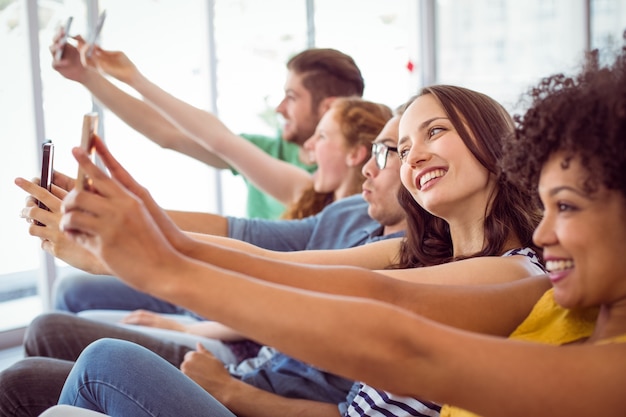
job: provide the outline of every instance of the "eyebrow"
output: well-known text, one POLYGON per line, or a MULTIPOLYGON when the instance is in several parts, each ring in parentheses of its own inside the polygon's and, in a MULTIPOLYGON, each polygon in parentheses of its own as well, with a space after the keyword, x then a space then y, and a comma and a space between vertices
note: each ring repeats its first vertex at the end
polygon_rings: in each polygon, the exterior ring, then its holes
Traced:
POLYGON ((584 198, 589 198, 588 194, 581 191, 573 187, 569 186, 560 186, 552 189, 548 192, 549 196, 553 197, 563 191, 569 191, 574 193, 584 198))
MULTIPOLYGON (((449 118, 448 117, 440 116, 436 116, 421 123, 418 128, 418 131, 424 130, 427 126, 431 124, 433 121, 442 119, 449 120, 449 118)), ((403 137, 398 140, 398 145, 400 145, 409 139, 408 135, 403 137)))
POLYGON ((391 143, 393 145, 397 144, 396 143, 396 140, 393 138, 385 137, 387 138, 382 138, 379 140, 375 141, 375 143, 381 143, 386 145, 389 143, 391 143))

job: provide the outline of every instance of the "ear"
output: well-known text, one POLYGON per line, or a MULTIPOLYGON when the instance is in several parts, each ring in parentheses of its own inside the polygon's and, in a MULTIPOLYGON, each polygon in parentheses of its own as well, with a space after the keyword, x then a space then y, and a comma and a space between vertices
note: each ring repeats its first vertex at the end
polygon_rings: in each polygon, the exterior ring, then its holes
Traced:
POLYGON ((326 113, 336 98, 337 97, 327 97, 323 99, 322 99, 319 104, 317 109, 318 113, 320 116, 326 113))
POLYGON ((349 152, 346 157, 346 165, 350 167, 354 167, 366 162, 369 156, 368 150, 366 146, 361 144, 352 148, 349 152))

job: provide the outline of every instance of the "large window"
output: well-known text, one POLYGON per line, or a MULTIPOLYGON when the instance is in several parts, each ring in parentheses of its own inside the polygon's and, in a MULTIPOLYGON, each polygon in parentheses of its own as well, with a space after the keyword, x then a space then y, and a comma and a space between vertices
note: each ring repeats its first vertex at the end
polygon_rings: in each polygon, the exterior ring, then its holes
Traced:
POLYGON ((498 100, 510 110, 514 108, 522 92, 543 77, 557 71, 569 71, 580 62, 585 45, 584 16, 584 1, 550 0, 509 1, 479 0, 468 2, 461 0, 439 0, 437 4, 436 17, 437 59, 436 63, 438 82, 462 85, 485 93, 498 100))
MULTIPOLYGON (((216 0, 214 9, 215 17, 215 48, 217 67, 216 75, 217 85, 217 105, 220 117, 228 127, 236 133, 262 134, 276 137, 279 127, 279 121, 274 110, 282 99, 286 72, 286 63, 291 56, 307 47, 307 19, 305 1, 263 0, 216 0)), ((246 190, 240 177, 236 177, 224 170, 221 174, 223 185, 223 208, 226 213, 241 216, 245 215, 246 190)))
POLYGON ((25 200, 25 194, 12 183, 15 176, 32 177, 37 176, 37 138, 34 110, 34 83, 31 77, 31 61, 28 31, 28 12, 25 2, 19 1, 4 2, 0 11, 0 53, 4 56, 0 82, 0 136, 3 150, 0 154, 0 191, 2 203, 0 207, 0 287, 0 329, 22 325, 41 309, 38 298, 34 297, 37 279, 37 273, 41 260, 37 241, 27 235, 27 224, 17 216, 25 200), (32 271, 24 275, 22 271, 32 271))
POLYGON ((417 2, 412 0, 394 0, 381 2, 377 0, 364 0, 357 2, 339 2, 331 0, 316 0, 315 5, 315 44, 319 47, 330 47, 338 49, 352 56, 361 69, 365 82, 364 98, 383 103, 393 108, 398 106, 414 95, 419 87, 421 68, 418 37, 419 31, 417 2))

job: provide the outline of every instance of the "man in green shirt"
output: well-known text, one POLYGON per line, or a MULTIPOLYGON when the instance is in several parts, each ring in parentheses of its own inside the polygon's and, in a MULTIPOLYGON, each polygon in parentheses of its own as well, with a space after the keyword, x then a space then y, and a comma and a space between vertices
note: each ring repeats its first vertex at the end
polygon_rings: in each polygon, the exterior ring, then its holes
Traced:
MULTIPOLYGON (((362 96, 364 84, 360 71, 351 57, 333 49, 307 49, 288 60, 284 98, 275 110, 285 119, 279 138, 256 135, 236 135, 214 115, 195 108, 167 94, 139 74, 130 60, 122 53, 105 51, 97 47, 91 60, 81 59, 80 53, 85 49, 84 41, 77 36, 78 48, 66 43, 62 59, 53 61, 53 67, 65 77, 81 83, 103 104, 130 126, 160 146, 178 151, 219 169, 229 169, 244 177, 248 189, 247 208, 247 217, 276 218, 284 211, 284 205, 258 188, 271 189, 273 180, 260 159, 270 156, 276 160, 302 167, 312 172, 316 166, 308 164, 302 148, 303 143, 313 135, 317 124, 334 99, 343 96, 362 96), (108 80, 105 75, 112 76, 134 88, 142 95, 143 100, 129 95, 108 80), (251 149, 240 142, 250 142, 263 151, 263 155, 258 155, 258 150, 251 149), (239 150, 242 145, 245 151, 239 150)), ((60 47, 56 41, 51 48, 52 55, 60 47)))

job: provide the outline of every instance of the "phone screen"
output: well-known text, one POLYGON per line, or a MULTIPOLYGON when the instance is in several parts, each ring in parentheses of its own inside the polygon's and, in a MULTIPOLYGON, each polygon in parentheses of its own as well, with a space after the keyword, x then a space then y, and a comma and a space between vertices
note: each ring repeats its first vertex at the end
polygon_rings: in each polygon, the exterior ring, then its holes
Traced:
MULTIPOLYGON (((80 146, 88 152, 93 160, 95 159, 95 150, 93 144, 93 139, 97 129, 98 119, 98 114, 94 112, 85 114, 83 118, 83 122, 81 142, 80 146)), ((91 179, 79 168, 76 181, 76 185, 77 189, 82 189, 89 190, 91 187, 91 179)))
MULTIPOLYGON (((53 144, 50 140, 42 145, 42 161, 40 182, 40 186, 47 189, 49 192, 51 189, 53 170, 54 148, 53 144)), ((49 210, 47 206, 40 201, 36 202, 41 209, 49 210)), ((36 225, 43 225, 41 222, 35 221, 36 225)))

